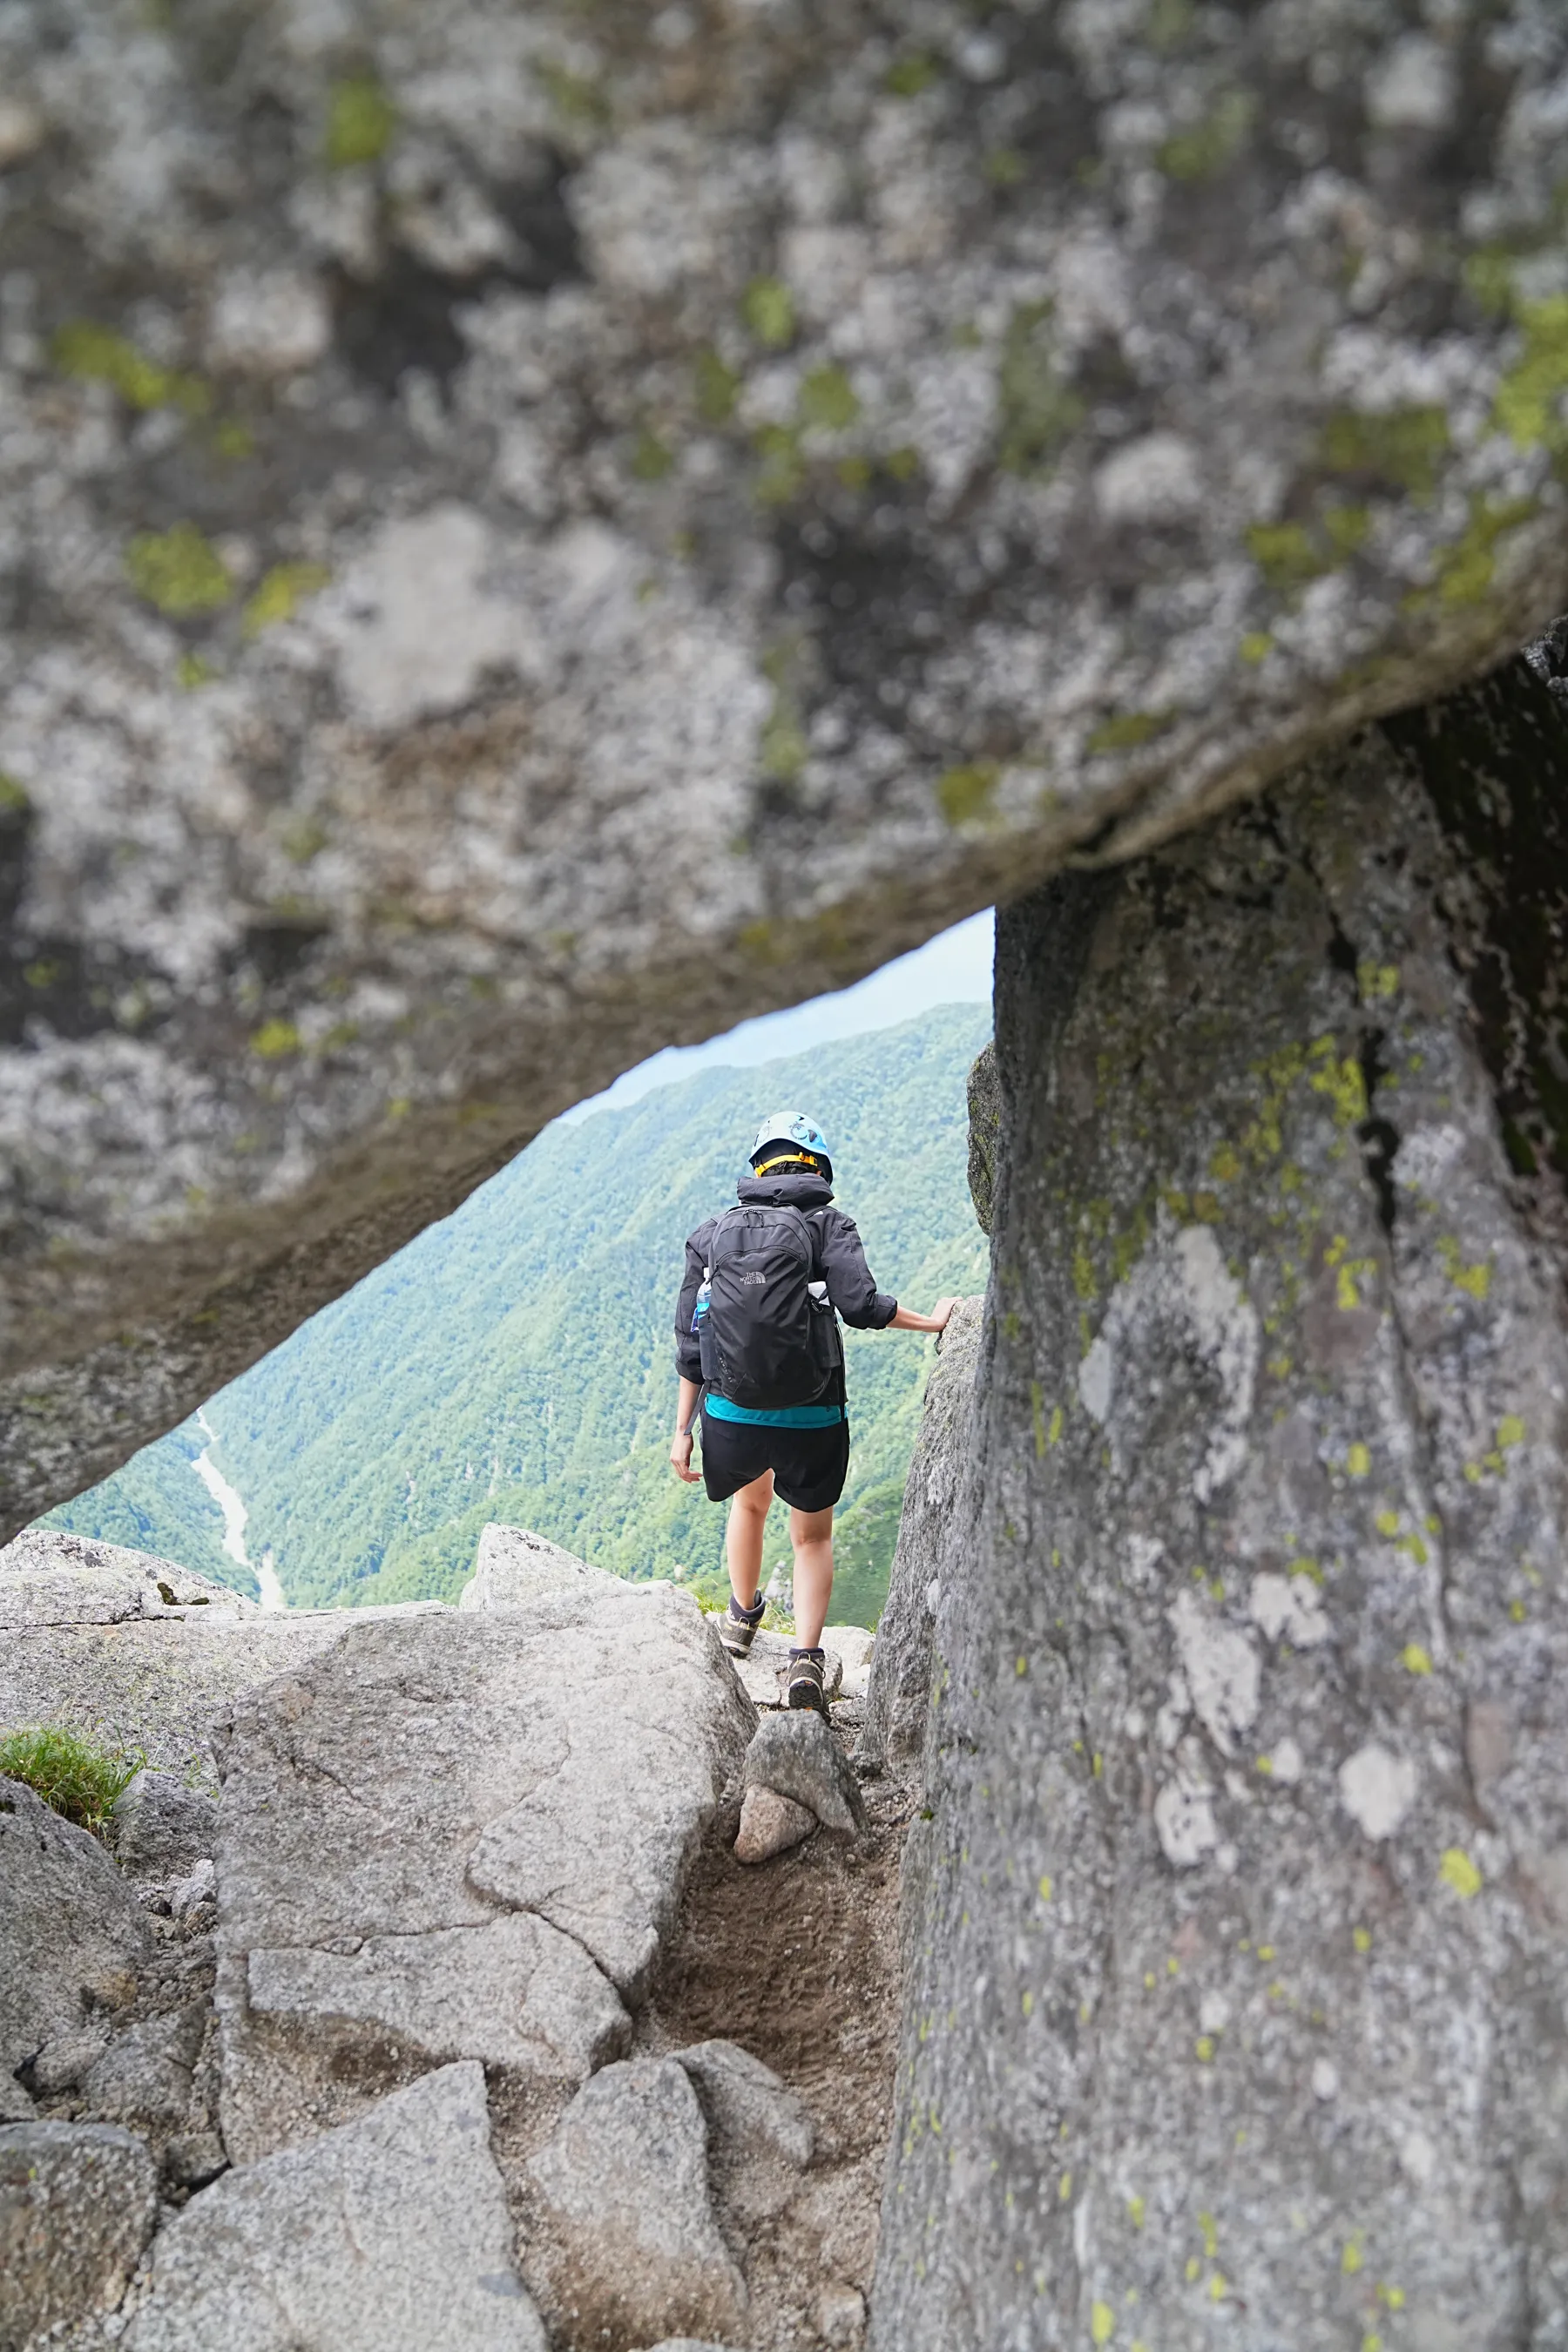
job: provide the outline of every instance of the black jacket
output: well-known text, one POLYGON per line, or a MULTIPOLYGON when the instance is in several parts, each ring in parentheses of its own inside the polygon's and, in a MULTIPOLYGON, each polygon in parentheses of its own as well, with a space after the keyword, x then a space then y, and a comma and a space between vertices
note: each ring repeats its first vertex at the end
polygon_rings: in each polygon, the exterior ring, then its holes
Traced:
MULTIPOLYGON (((845 1323, 857 1328, 881 1329, 889 1323, 897 1310, 898 1300, 876 1288, 854 1221, 832 1204, 833 1194, 826 1181, 815 1175, 785 1174, 773 1178, 743 1177, 737 1185, 738 1201, 744 1205, 788 1205, 802 1212, 819 1234, 819 1268, 830 1302, 845 1323)), ((701 1381, 699 1343, 691 1328, 697 1296, 710 1253, 710 1240, 716 1218, 700 1224, 686 1242, 686 1265, 675 1318, 677 1367, 681 1378, 701 1381)))

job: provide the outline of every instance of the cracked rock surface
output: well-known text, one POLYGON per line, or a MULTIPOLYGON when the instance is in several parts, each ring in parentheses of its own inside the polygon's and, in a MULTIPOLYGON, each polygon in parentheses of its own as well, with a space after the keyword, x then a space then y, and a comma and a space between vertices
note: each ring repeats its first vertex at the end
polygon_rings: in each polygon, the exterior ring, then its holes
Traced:
POLYGON ((742 1757, 754 1717, 710 1631, 687 1598, 605 1580, 605 1593, 551 1595, 522 1608, 352 1624, 338 1647, 237 1706, 224 1752, 218 1867, 219 2001, 224 2021, 224 2135, 232 2158, 246 2162, 355 2110, 385 2084, 454 2057, 479 2057, 556 2107, 631 2035, 626 2000, 638 1991, 699 1841, 742 1757))
POLYGON ((903 2061, 872 2319, 874 2347, 1119 2343, 1133 2294, 1140 2334, 1176 2352, 1216 2340, 1333 2352, 1347 2342, 1549 2348, 1563 2342, 1564 1886, 1568 1886, 1562 1549, 1568 1349, 1561 1277, 1563 1142, 1552 1052, 1568 897, 1568 731, 1548 691, 1523 666, 1306 767, 1272 797, 1113 876, 1058 881, 1001 920, 996 1047, 1003 1111, 993 1279, 963 1513, 973 1530, 944 1576, 936 1627, 937 1696, 925 1750, 930 1818, 910 1847, 903 2061))
POLYGON ((1185 7, 925 5, 917 20, 868 0, 584 14, 575 6, 200 4, 152 18, 132 0, 47 0, 0 14, 0 1229, 5 1238, 0 1506, 12 1527, 108 1470, 458 1199, 563 1107, 653 1048, 846 980, 1077 852, 1136 852, 1372 715, 1438 690, 1515 646, 1563 604, 1564 320, 1557 200, 1568 25, 1549 0, 1185 7))

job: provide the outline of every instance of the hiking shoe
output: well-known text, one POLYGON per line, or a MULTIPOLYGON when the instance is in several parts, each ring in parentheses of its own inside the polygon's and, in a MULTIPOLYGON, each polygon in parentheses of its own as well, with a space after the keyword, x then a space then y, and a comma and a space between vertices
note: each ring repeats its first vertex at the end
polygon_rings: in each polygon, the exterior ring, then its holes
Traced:
POLYGON ((788 1675, 787 1704, 790 1709, 814 1709, 826 1717, 828 1711, 825 1690, 825 1652, 822 1648, 807 1649, 792 1648, 788 1675))
POLYGON ((732 1656, 742 1657, 747 1655, 766 1608, 765 1597, 759 1594, 751 1609, 742 1609, 731 1592, 726 1615, 720 1631, 721 1643, 732 1656))

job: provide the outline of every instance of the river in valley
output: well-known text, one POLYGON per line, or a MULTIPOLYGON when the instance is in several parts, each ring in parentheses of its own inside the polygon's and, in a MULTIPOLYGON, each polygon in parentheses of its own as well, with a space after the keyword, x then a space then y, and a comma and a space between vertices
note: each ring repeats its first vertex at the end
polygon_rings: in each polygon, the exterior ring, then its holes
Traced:
POLYGON ((249 1569, 258 1580, 261 1608, 282 1611, 289 1606, 278 1578, 270 1548, 264 1551, 259 1560, 251 1561, 243 1538, 248 1514, 241 1497, 211 1460, 211 1447, 217 1438, 203 1410, 199 1410, 195 1418, 209 1444, 191 1465, 222 1511, 225 1524, 222 1549, 239 1565, 249 1569))

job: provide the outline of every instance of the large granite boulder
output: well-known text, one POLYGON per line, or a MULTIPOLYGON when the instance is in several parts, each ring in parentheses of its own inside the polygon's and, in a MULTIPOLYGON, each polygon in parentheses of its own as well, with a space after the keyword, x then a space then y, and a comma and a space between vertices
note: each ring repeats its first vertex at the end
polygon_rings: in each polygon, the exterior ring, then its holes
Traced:
POLYGON ((30 1527, 0 1550, 0 1629, 9 1634, 89 1625, 119 1625, 213 1606, 232 1615, 252 1618, 258 1612, 246 1598, 161 1558, 64 1531, 30 1527))
POLYGON ((1408 702, 1515 646, 1568 591, 1558 184, 1568 20, 1538 0, 1365 1, 1352 11, 930 5, 904 19, 859 0, 729 10, 360 6, 155 11, 44 0, 0 19, 4 230, 0 735, 5 1318, 0 1468, 9 1524, 102 1475, 465 1192, 562 1107, 652 1048, 847 979, 1066 857, 1134 850, 1264 779, 1366 714, 1408 702))
POLYGON ((1568 1442, 1561 1025, 1568 905, 1568 726, 1523 668, 1310 765, 1269 799, 1116 875, 1058 882, 1000 921, 996 1045, 1002 1104, 994 1284, 958 1511, 968 1532, 944 1557, 923 1823, 910 1850, 903 2051, 871 2324, 875 2347, 1275 2345, 1549 2348, 1563 2341, 1568 2206, 1568 1607, 1561 1570, 1568 1442))
POLYGON ((550 1592, 599 1592, 616 1580, 531 1530, 491 1523, 481 1531, 474 1572, 458 1595, 458 1608, 466 1612, 524 1604, 550 1592))
MULTIPOLYGON (((114 1750, 142 1755, 159 1778, 127 1795, 126 1816, 141 1811, 143 1793, 154 1799, 140 1829, 128 1825, 127 1859, 135 1855, 143 1829, 150 1847, 166 1848, 171 1865, 212 1849, 199 1838, 200 1802, 184 1803, 180 1790, 215 1790, 214 1724, 245 1693, 333 1645, 350 1624, 381 1617, 385 1612, 266 1612, 165 1560, 55 1530, 31 1528, 0 1554, 0 1727, 67 1720, 114 1750), (172 1821, 176 1811, 185 1817, 177 1837, 172 1821), (163 1826, 153 1826, 162 1797, 163 1826)), ((440 1603, 403 1603, 393 1615, 440 1613, 440 1603)))
POLYGON ((528 2166, 528 2264, 547 2315, 565 2341, 629 2352, 674 2326, 726 2335, 740 2326, 747 2299, 746 2284, 720 2231, 709 2179, 707 2124, 691 2078, 675 2058, 639 2058, 605 2067, 579 2090, 552 2137, 528 2166))
POLYGON ((367 2092, 457 2057, 479 2059, 555 2106, 630 2038, 626 2002, 640 1991, 701 1839, 756 1722, 711 1632, 688 1596, 605 1580, 604 1592, 551 1594, 529 1607, 351 1625, 340 1644, 237 1706, 224 1757, 219 1835, 219 2001, 224 2018, 224 2133, 232 2157, 241 2163, 360 2110, 367 2092))
POLYGON ((383 2099, 356 2121, 234 2172, 200 2192, 155 2240, 151 2288, 121 2339, 132 2352, 545 2352, 544 2329, 513 2267, 512 2230, 500 2176, 491 2155, 484 2070, 470 2063, 449 2065, 383 2099))

